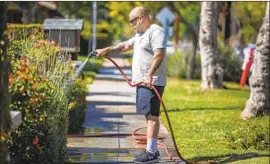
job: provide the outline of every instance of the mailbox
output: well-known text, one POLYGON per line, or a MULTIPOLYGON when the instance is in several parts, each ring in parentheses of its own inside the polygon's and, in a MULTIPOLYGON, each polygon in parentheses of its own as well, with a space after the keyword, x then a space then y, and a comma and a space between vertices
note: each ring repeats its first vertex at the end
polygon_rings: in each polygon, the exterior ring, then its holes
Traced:
POLYGON ((64 51, 71 52, 80 52, 80 31, 82 30, 83 26, 83 20, 81 19, 44 19, 43 29, 46 34, 48 39, 50 40, 54 40, 64 51))

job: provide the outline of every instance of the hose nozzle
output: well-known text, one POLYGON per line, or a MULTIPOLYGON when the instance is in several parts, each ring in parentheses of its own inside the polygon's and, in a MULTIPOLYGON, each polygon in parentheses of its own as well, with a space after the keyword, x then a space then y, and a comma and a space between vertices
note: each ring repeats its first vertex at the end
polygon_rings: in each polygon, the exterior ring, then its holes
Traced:
POLYGON ((88 58, 92 57, 96 57, 97 53, 97 51, 95 50, 91 52, 90 52, 87 57, 88 58))
POLYGON ((80 74, 82 71, 82 70, 85 66, 90 57, 96 57, 97 51, 93 50, 95 51, 90 52, 87 57, 84 61, 76 71, 74 76, 73 79, 77 78, 80 74))

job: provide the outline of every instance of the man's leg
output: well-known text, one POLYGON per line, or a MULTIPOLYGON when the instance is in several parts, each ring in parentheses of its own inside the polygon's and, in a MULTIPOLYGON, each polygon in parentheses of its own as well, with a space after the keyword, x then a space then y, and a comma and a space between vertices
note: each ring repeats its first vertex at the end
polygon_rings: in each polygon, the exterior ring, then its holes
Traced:
POLYGON ((158 138, 159 131, 160 125, 159 118, 156 116, 154 116, 150 114, 147 117, 147 137, 150 138, 158 138))
POLYGON ((156 116, 151 115, 153 114, 148 114, 150 115, 146 116, 147 122, 147 146, 146 150, 152 153, 155 153, 157 151, 157 147, 158 137, 160 125, 159 118, 156 116))
POLYGON ((146 116, 147 128, 147 145, 146 150, 143 151, 136 156, 134 160, 135 163, 155 163, 159 161, 160 156, 158 151, 157 150, 157 145, 159 130, 160 122, 159 124, 159 119, 158 117, 151 114, 149 114, 146 116))
MULTIPOLYGON (((137 89, 136 104, 136 109, 138 113, 143 114, 146 116, 147 131, 147 145, 146 150, 144 150, 135 156, 134 162, 137 163, 154 163, 159 161, 159 153, 157 150, 157 145, 159 130, 160 125, 159 118, 159 113, 160 103, 158 98, 154 92, 154 91, 148 88, 144 87, 138 87, 137 89)), ((164 88, 165 87, 157 87, 157 88, 161 95, 162 95, 164 88)))

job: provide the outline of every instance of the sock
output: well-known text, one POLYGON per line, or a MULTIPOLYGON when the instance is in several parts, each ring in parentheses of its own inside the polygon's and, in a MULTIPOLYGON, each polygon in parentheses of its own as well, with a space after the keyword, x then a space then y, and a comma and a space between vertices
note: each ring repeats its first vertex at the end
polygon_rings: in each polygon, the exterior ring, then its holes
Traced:
POLYGON ((157 143, 158 139, 156 138, 147 138, 147 146, 146 150, 151 153, 154 154, 157 150, 157 143))

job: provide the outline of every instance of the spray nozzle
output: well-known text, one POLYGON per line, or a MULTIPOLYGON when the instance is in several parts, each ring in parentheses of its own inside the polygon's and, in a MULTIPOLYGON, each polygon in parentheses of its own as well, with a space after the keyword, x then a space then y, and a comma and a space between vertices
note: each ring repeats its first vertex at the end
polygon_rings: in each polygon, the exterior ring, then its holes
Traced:
POLYGON ((88 58, 91 57, 96 57, 97 53, 97 51, 93 50, 95 51, 90 52, 88 56, 88 58))

